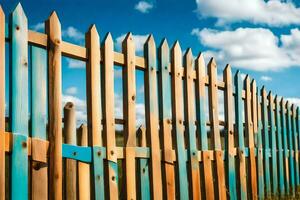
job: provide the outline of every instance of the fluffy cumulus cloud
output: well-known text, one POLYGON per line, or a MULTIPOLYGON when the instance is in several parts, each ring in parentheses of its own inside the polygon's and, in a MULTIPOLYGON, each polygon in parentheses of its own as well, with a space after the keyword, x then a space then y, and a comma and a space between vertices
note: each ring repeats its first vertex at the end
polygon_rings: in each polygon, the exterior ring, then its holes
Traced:
POLYGON ((70 87, 66 89, 66 94, 70 95, 74 95, 77 94, 77 87, 70 87))
POLYGON ((75 112, 77 123, 78 125, 82 123, 86 123, 87 121, 87 116, 86 101, 77 97, 73 95, 65 94, 63 94, 62 97, 62 103, 63 107, 67 104, 65 103, 72 102, 74 104, 75 108, 75 112))
POLYGON ((134 8, 140 12, 143 13, 149 13, 149 11, 153 8, 153 4, 149 2, 143 1, 139 1, 135 6, 134 8))
POLYGON ((289 34, 278 37, 272 33, 269 29, 261 28, 240 28, 230 31, 220 31, 213 29, 209 29, 205 28, 201 30, 196 28, 192 30, 191 34, 197 36, 200 43, 209 49, 204 54, 207 60, 210 57, 215 57, 218 63, 224 66, 227 62, 236 67, 260 71, 272 70, 274 71, 293 66, 299 66, 300 60, 300 33, 299 29, 292 29, 289 34))
MULTIPOLYGON (((143 47, 148 37, 148 35, 133 35, 132 34, 135 45, 135 49, 137 54, 141 53, 143 51, 143 47)), ((116 38, 116 47, 120 52, 122 48, 122 42, 126 36, 126 34, 124 34, 116 38)))
POLYGON ((71 26, 68 27, 62 31, 62 37, 73 40, 74 41, 82 43, 83 42, 85 38, 84 34, 77 29, 71 26))
POLYGON ((272 0, 267 1, 263 0, 200 0, 196 0, 197 8, 197 12, 200 17, 213 17, 217 19, 217 25, 221 25, 228 24, 236 22, 241 22, 245 21, 250 22, 256 24, 262 24, 272 26, 277 26, 300 25, 300 8, 295 5, 292 1, 272 0))
POLYGON ((44 29, 44 23, 41 22, 36 24, 32 26, 31 25, 31 29, 35 31, 43 31, 44 29))
POLYGON ((268 76, 261 76, 260 79, 267 82, 272 81, 272 78, 268 76))
POLYGON ((79 60, 69 59, 71 58, 66 58, 68 68, 75 69, 81 69, 85 68, 85 62, 79 60))

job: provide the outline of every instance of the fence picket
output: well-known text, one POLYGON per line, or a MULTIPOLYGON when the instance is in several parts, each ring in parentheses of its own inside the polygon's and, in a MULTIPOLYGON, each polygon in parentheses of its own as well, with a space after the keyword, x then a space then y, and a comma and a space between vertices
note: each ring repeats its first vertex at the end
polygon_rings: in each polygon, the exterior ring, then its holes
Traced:
POLYGON ((267 96, 265 88, 263 87, 261 91, 262 105, 262 112, 263 130, 263 134, 264 140, 263 138, 264 158, 264 162, 265 176, 265 180, 266 194, 267 198, 270 198, 271 194, 271 190, 270 171, 270 166, 269 157, 270 153, 269 140, 269 124, 268 119, 267 100, 267 96))
POLYGON ((93 148, 94 162, 92 167, 94 178, 94 191, 95 199, 105 199, 104 178, 104 164, 103 162, 104 152, 102 152, 102 147, 101 122, 102 117, 101 100, 101 90, 100 83, 101 85, 100 68, 100 41, 98 33, 95 24, 89 28, 89 29, 85 36, 87 49, 89 49, 88 55, 89 59, 87 63, 86 75, 87 97, 87 115, 88 117, 87 122, 90 145, 94 147, 93 148))
POLYGON ((290 181, 290 187, 291 185, 290 191, 291 196, 295 197, 295 175, 294 156, 293 139, 292 129, 291 114, 291 110, 289 101, 286 102, 286 107, 287 113, 286 111, 287 121, 287 126, 288 138, 289 156, 289 163, 290 181))
POLYGON ((249 74, 245 79, 245 87, 246 97, 245 102, 246 100, 245 119, 245 124, 246 136, 248 140, 249 153, 250 161, 250 175, 251 191, 252 199, 257 199, 257 185, 256 166, 255 150, 254 143, 254 129, 253 118, 251 96, 252 96, 251 92, 250 79, 249 74))
POLYGON ((295 171, 295 183, 296 185, 295 188, 298 196, 299 179, 299 166, 298 149, 297 131, 296 128, 296 108, 295 104, 292 104, 291 110, 292 116, 292 129, 293 137, 294 149, 294 153, 295 171))
POLYGON ((278 194, 278 180, 277 159, 277 148, 275 128, 274 111, 274 100, 271 92, 270 91, 268 95, 269 105, 269 117, 270 125, 271 143, 271 149, 272 175, 272 186, 273 194, 271 195, 277 196, 278 194))
POLYGON ((223 78, 225 82, 225 97, 224 101, 225 107, 225 115, 226 127, 227 133, 226 131, 227 139, 226 137, 227 153, 227 161, 228 179, 229 195, 230 199, 237 199, 236 182, 235 161, 234 148, 234 127, 233 116, 234 118, 233 109, 233 94, 232 81, 232 77, 231 66, 227 65, 223 73, 223 78))
POLYGON ((264 188, 265 188, 264 177, 263 155, 263 145, 262 132, 263 128, 262 119, 262 99, 258 93, 257 91, 257 94, 255 94, 257 101, 257 122, 258 126, 257 133, 257 159, 258 177, 258 195, 259 199, 263 199, 265 195, 264 188))
POLYGON ((11 163, 12 163, 12 167, 11 178, 12 178, 11 195, 11 200, 24 199, 28 199, 28 162, 27 151, 28 123, 28 56, 27 35, 28 37, 27 19, 20 3, 18 4, 12 14, 11 28, 12 40, 11 46, 12 68, 12 81, 11 86, 12 90, 11 107, 11 125, 13 136, 13 147, 11 163))
POLYGON ((201 199, 200 180, 200 174, 198 156, 198 151, 196 141, 196 128, 195 123, 196 119, 195 106, 195 97, 194 82, 192 78, 192 74, 194 65, 194 61, 191 49, 189 48, 184 56, 185 72, 185 99, 186 125, 186 129, 188 136, 188 145, 189 149, 188 153, 190 169, 190 173, 191 179, 190 179, 192 194, 192 199, 201 199))
POLYGON ((48 52, 48 97, 49 101, 48 102, 49 136, 49 163, 49 199, 53 199, 57 200, 62 199, 62 133, 62 88, 61 65, 61 26, 57 14, 53 12, 46 23, 46 31, 48 35, 49 44, 50 44, 48 52))
MULTIPOLYGON (((78 164, 78 199, 81 200, 86 200, 91 198, 90 193, 90 165, 86 163, 80 162, 78 164)), ((82 124, 79 129, 79 136, 78 141, 81 146, 88 146, 88 139, 87 126, 82 124)))
POLYGON ((5 79, 6 81, 5 72, 5 33, 6 29, 5 24, 5 15, 1 6, 0 7, 0 81, 1 79, 0 86, 0 200, 4 200, 6 195, 5 192, 5 79))
POLYGON ((146 97, 145 101, 146 105, 146 129, 148 133, 151 150, 151 184, 153 199, 162 199, 162 185, 161 162, 161 158, 159 136, 159 130, 158 109, 157 86, 157 71, 156 52, 156 48, 154 39, 152 35, 150 35, 147 40, 144 47, 146 66, 147 66, 145 82, 145 91, 146 97))
POLYGON ((115 116, 114 109, 114 79, 113 48, 113 40, 110 32, 106 37, 104 41, 104 55, 103 59, 104 71, 103 75, 104 83, 104 109, 103 107, 104 113, 104 135, 106 139, 108 167, 109 181, 108 179, 109 195, 109 199, 118 199, 118 168, 116 152, 115 145, 116 147, 115 132, 115 124, 114 120, 115 116))
POLYGON ((289 165, 289 154, 287 138, 287 124, 285 111, 286 111, 284 99, 283 101, 283 97, 280 102, 281 114, 281 120, 282 128, 283 140, 284 158, 285 176, 286 193, 289 194, 290 194, 290 182, 289 165))
POLYGON ((159 93, 160 91, 160 113, 161 127, 163 143, 163 154, 165 179, 164 181, 165 193, 164 198, 171 200, 175 199, 175 185, 174 164, 172 154, 172 116, 171 112, 172 108, 171 99, 171 94, 170 73, 169 75, 170 67, 170 62, 169 47, 166 39, 164 39, 161 44, 159 50, 160 71, 159 76, 160 74, 159 80, 160 88, 159 93))
POLYGON ((276 129, 278 145, 278 159, 279 165, 278 163, 279 168, 278 172, 279 176, 279 186, 280 196, 283 197, 284 197, 285 192, 284 173, 284 169, 283 148, 282 141, 283 139, 282 134, 280 110, 279 99, 277 95, 275 98, 275 107, 276 125, 276 129))
MULTIPOLYGON (((32 95, 31 110, 31 128, 32 138, 36 138, 46 140, 47 138, 46 134, 47 132, 46 128, 47 118, 46 108, 47 108, 47 60, 47 53, 44 49, 37 47, 31 46, 31 56, 32 78, 31 91, 32 95)), ((48 168, 46 163, 42 163, 33 161, 32 166, 32 187, 31 191, 32 199, 36 200, 41 199, 48 199, 48 184, 47 186, 48 178, 48 168)), ((32 146, 33 150, 36 146, 32 146)))
POLYGON ((244 137, 243 116, 243 107, 242 92, 243 86, 241 76, 239 70, 235 75, 235 111, 236 117, 235 115, 236 125, 236 131, 238 135, 238 151, 239 165, 239 169, 240 195, 239 199, 247 199, 247 194, 246 173, 245 152, 244 137))
POLYGON ((124 97, 123 104, 124 113, 123 117, 127 119, 125 125, 124 130, 126 147, 125 150, 125 161, 126 179, 127 199, 131 199, 136 200, 136 181, 135 170, 136 172, 135 151, 133 147, 137 146, 136 145, 136 107, 135 109, 136 103, 136 90, 135 83, 136 85, 135 68, 135 48, 132 34, 128 33, 123 41, 122 46, 123 51, 126 63, 125 68, 123 71, 123 99, 124 97))
POLYGON ((182 71, 180 70, 182 66, 182 55, 181 48, 177 40, 171 50, 172 55, 171 56, 171 67, 172 83, 173 115, 173 127, 175 131, 176 143, 177 162, 178 168, 178 186, 180 199, 188 199, 189 197, 188 186, 189 188, 187 177, 186 157, 185 146, 184 130, 183 117, 183 101, 182 94, 183 96, 182 75, 182 71))

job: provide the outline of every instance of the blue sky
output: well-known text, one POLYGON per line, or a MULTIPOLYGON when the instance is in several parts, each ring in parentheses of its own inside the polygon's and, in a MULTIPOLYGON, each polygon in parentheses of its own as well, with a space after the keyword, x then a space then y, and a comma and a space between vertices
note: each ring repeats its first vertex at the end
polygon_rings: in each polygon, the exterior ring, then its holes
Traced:
MULTIPOLYGON (((60 18, 64 40, 84 46, 84 35, 91 24, 95 24, 102 40, 107 32, 111 32, 115 41, 115 51, 121 51, 120 43, 127 32, 132 32, 136 43, 137 54, 142 55, 142 45, 150 32, 154 35, 157 46, 165 36, 168 40, 169 46, 173 46, 174 41, 179 39, 183 52, 190 46, 195 57, 199 52, 204 52, 206 63, 213 55, 216 59, 220 73, 227 63, 231 64, 235 70, 240 68, 243 74, 247 74, 256 79, 259 87, 264 85, 275 94, 286 97, 294 103, 300 106, 300 88, 299 84, 300 70, 300 32, 298 28, 300 23, 300 3, 292 0, 281 1, 277 0, 266 1, 262 0, 192 0, 178 1, 172 0, 150 1, 130 1, 126 0, 104 1, 53 1, 36 1, 29 0, 21 2, 27 16, 30 29, 43 32, 43 23, 48 17, 51 11, 55 10, 60 18)), ((85 63, 63 58, 63 88, 64 102, 73 101, 77 107, 77 117, 82 121, 86 120, 85 85, 85 63)), ((138 114, 139 123, 143 123, 144 110, 143 105, 144 100, 143 77, 143 72, 137 71, 138 114)), ((121 99, 122 95, 121 68, 116 66, 115 77, 116 109, 116 115, 121 117, 121 99)), ((6 14, 10 13, 19 1, 1 0, 1 4, 6 14)))

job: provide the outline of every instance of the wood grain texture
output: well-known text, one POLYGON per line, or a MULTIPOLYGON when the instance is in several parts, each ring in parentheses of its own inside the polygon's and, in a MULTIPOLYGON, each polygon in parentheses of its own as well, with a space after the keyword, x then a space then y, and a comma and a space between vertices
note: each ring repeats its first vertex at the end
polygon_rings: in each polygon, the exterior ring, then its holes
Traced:
POLYGON ((251 198, 254 199, 258 199, 257 194, 257 179, 255 151, 254 140, 254 134, 253 117, 252 108, 251 95, 252 97, 251 92, 250 78, 248 75, 245 79, 245 83, 246 97, 245 102, 246 100, 245 117, 245 122, 246 136, 248 140, 249 153, 250 161, 250 173, 251 193, 251 198))
POLYGON ((233 93, 232 78, 232 74, 230 65, 227 65, 223 73, 223 78, 225 82, 225 95, 224 99, 225 109, 225 121, 227 122, 226 127, 227 133, 226 131, 227 139, 226 137, 227 143, 227 167, 228 179, 229 195, 230 199, 237 199, 237 194, 236 187, 237 189, 236 180, 235 162, 234 149, 234 116, 233 109, 234 111, 233 104, 233 93))
MULTIPOLYGON (((68 144, 75 145, 77 144, 76 137, 76 124, 75 109, 75 105, 71 102, 67 102, 65 106, 64 107, 64 135, 65 143, 68 144)), ((77 198, 77 165, 76 160, 66 159, 65 164, 65 198, 68 200, 72 200, 77 198)))
MULTIPOLYGON (((211 135, 214 149, 216 154, 216 158, 220 157, 218 152, 222 150, 220 133, 219 125, 219 121, 218 98, 217 76, 217 66, 215 61, 213 57, 208 64, 208 74, 210 79, 209 90, 209 113, 211 125, 211 135)), ((218 198, 221 199, 226 199, 226 193, 225 172, 224 163, 223 159, 216 159, 217 174, 218 194, 218 198)))
POLYGON ((4 200, 5 198, 5 79, 6 81, 5 74, 5 23, 5 15, 1 6, 0 7, 0 200, 4 200))
POLYGON ((125 165, 126 173, 126 179, 127 199, 131 199, 136 200, 136 180, 135 173, 136 169, 135 156, 135 152, 131 148, 136 146, 136 88, 135 83, 136 85, 135 68, 135 48, 133 38, 131 33, 128 33, 123 41, 122 46, 123 51, 125 58, 126 67, 123 71, 123 108, 124 118, 126 118, 125 127, 124 125, 125 143, 127 148, 125 149, 126 153, 125 165))
POLYGON ((49 199, 58 200, 62 199, 62 81, 61 72, 62 68, 61 63, 61 26, 57 14, 53 12, 46 23, 46 31, 48 35, 48 41, 49 45, 48 54, 48 101, 49 107, 48 111, 49 127, 49 150, 50 154, 49 161, 49 199))
POLYGON ((28 54, 28 48, 27 44, 28 30, 27 19, 21 5, 19 3, 11 15, 11 59, 11 73, 12 77, 11 82, 11 128, 13 135, 13 149, 11 157, 11 200, 24 199, 28 199, 28 166, 27 147, 28 125, 28 54))
POLYGON ((278 146, 278 169, 279 183, 279 187, 280 197, 284 197, 285 192, 285 188, 284 177, 285 177, 284 170, 284 166, 283 147, 283 141, 281 123, 280 109, 280 105, 278 96, 276 96, 275 99, 275 114, 276 130, 276 134, 278 146))
MULTIPOLYGON (((90 165, 86 163, 80 162, 78 164, 78 199, 81 200, 87 200, 91 198, 90 191, 90 185, 91 187, 90 180, 90 165)), ((88 139, 87 126, 85 125, 81 125, 79 129, 79 133, 78 142, 79 145, 84 147, 88 146, 88 139)))
POLYGON ((175 176, 173 159, 171 159, 171 152, 173 151, 172 146, 172 116, 171 112, 172 108, 171 99, 171 91, 170 76, 169 72, 170 68, 170 60, 169 47, 166 39, 164 39, 161 44, 159 50, 159 58, 160 70, 159 77, 160 91, 159 89, 160 95, 160 112, 161 128, 162 140, 163 140, 162 144, 163 154, 162 158, 164 162, 164 178, 163 182, 164 190, 164 199, 175 200, 175 176))
POLYGON ((183 96, 182 71, 180 70, 182 65, 182 54, 180 46, 177 40, 171 50, 171 68, 172 82, 171 80, 172 86, 172 99, 173 125, 176 141, 176 152, 178 169, 178 173, 179 199, 188 199, 189 195, 188 188, 189 188, 187 174, 187 170, 185 158, 185 142, 184 131, 183 116, 184 118, 183 109, 183 96))
POLYGON ((103 76, 104 84, 103 88, 104 90, 104 109, 103 107, 104 115, 104 135, 107 148, 107 153, 108 163, 107 170, 109 178, 108 180, 109 194, 109 199, 118 199, 118 175, 117 156, 115 146, 116 146, 115 131, 115 120, 114 105, 115 107, 114 98, 114 65, 113 61, 114 57, 113 50, 113 40, 110 32, 106 37, 104 42, 103 59, 103 66, 104 72, 103 76))
POLYGON ((146 128, 148 135, 148 141, 150 142, 151 156, 151 181, 152 199, 163 199, 162 192, 162 183, 161 162, 160 145, 159 136, 159 132, 158 128, 159 124, 158 116, 159 118, 158 104, 158 100, 157 93, 158 95, 157 86, 157 68, 156 47, 154 39, 152 35, 150 35, 144 45, 145 59, 147 70, 145 73, 145 97, 146 119, 146 128))
POLYGON ((278 196, 278 178, 277 159, 277 145, 275 129, 274 109, 274 101, 273 96, 271 92, 270 91, 268 96, 269 104, 269 117, 270 125, 271 143, 271 155, 272 162, 271 160, 272 166, 272 195, 277 196, 278 196))
MULTIPOLYGON (((31 88, 31 137, 43 140, 47 140, 47 129, 46 131, 47 115, 46 111, 47 109, 47 51, 41 48, 32 46, 31 49, 31 68, 32 66, 31 75, 32 79, 31 88)), ((32 164, 31 177, 32 181, 31 192, 32 199, 36 200, 43 199, 48 199, 48 168, 45 159, 45 163, 33 162, 32 164)), ((45 154, 45 151, 41 151, 41 149, 35 149, 36 145, 32 145, 32 150, 33 154, 32 159, 35 159, 40 154, 45 154)))
POLYGON ((235 122, 236 127, 236 131, 238 136, 238 143, 239 167, 238 165, 239 173, 239 184, 240 186, 239 191, 240 195, 239 198, 242 199, 247 199, 246 169, 245 156, 244 132, 243 123, 243 109, 242 92, 243 86, 240 72, 238 71, 236 72, 234 81, 235 85, 235 116, 236 124, 235 122))

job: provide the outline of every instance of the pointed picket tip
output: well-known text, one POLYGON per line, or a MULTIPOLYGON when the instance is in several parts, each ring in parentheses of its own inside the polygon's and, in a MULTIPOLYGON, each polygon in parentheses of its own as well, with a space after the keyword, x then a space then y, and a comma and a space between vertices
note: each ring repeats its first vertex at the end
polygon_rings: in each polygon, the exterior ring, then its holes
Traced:
POLYGON ((264 85, 261 89, 261 93, 264 94, 266 94, 266 90, 264 85))
POLYGON ((255 79, 252 79, 251 83, 252 87, 256 87, 256 83, 255 79))
POLYGON ((166 38, 164 38, 161 43, 160 45, 160 49, 163 50, 168 50, 169 48, 169 46, 166 38))
POLYGON ((192 49, 190 48, 188 48, 185 53, 185 55, 184 55, 186 59, 192 59, 193 57, 192 53, 192 49))
POLYGON ((226 64, 224 71, 229 72, 231 72, 231 65, 230 64, 226 64))
POLYGON ((290 106, 290 103, 287 99, 286 104, 288 110, 290 106))
POLYGON ((59 21, 59 19, 57 14, 56 11, 52 11, 48 19, 51 20, 60 22, 59 21))
POLYGON ((0 6, 0 16, 4 16, 5 14, 1 5, 0 6))
POLYGON ((204 58, 203 53, 200 52, 196 58, 196 61, 201 62, 205 63, 204 62, 204 58))
POLYGON ((284 102, 284 98, 282 97, 281 96, 280 103, 282 105, 286 104, 284 102))
POLYGON ((269 91, 268 96, 268 98, 272 98, 272 91, 269 91))
POLYGON ((217 66, 216 61, 214 57, 212 57, 209 62, 208 65, 209 67, 213 67, 211 66, 216 67, 217 66))
POLYGON ((172 48, 171 47, 172 51, 177 52, 181 52, 181 48, 178 40, 176 40, 172 48))
POLYGON ((133 41, 133 36, 131 32, 129 32, 129 34, 128 32, 123 40, 123 43, 129 42, 133 41))
POLYGON ((240 73, 241 75, 240 70, 237 70, 235 74, 235 79, 239 78, 240 80, 241 78, 240 73))
POLYGON ((250 76, 247 74, 245 78, 245 81, 247 84, 250 83, 250 76))
POLYGON ((274 99, 277 104, 278 101, 278 95, 275 95, 274 99))
POLYGON ((104 44, 113 44, 113 40, 112 35, 109 31, 104 38, 104 44))
POLYGON ((88 32, 97 33, 98 35, 98 32, 95 24, 93 24, 89 27, 88 32))
POLYGON ((146 42, 144 43, 150 46, 155 46, 155 42, 154 37, 151 33, 147 38, 146 42))
POLYGON ((18 3, 14 10, 13 9, 12 16, 23 16, 21 17, 27 20, 27 18, 25 14, 24 10, 21 4, 22 3, 18 3))

